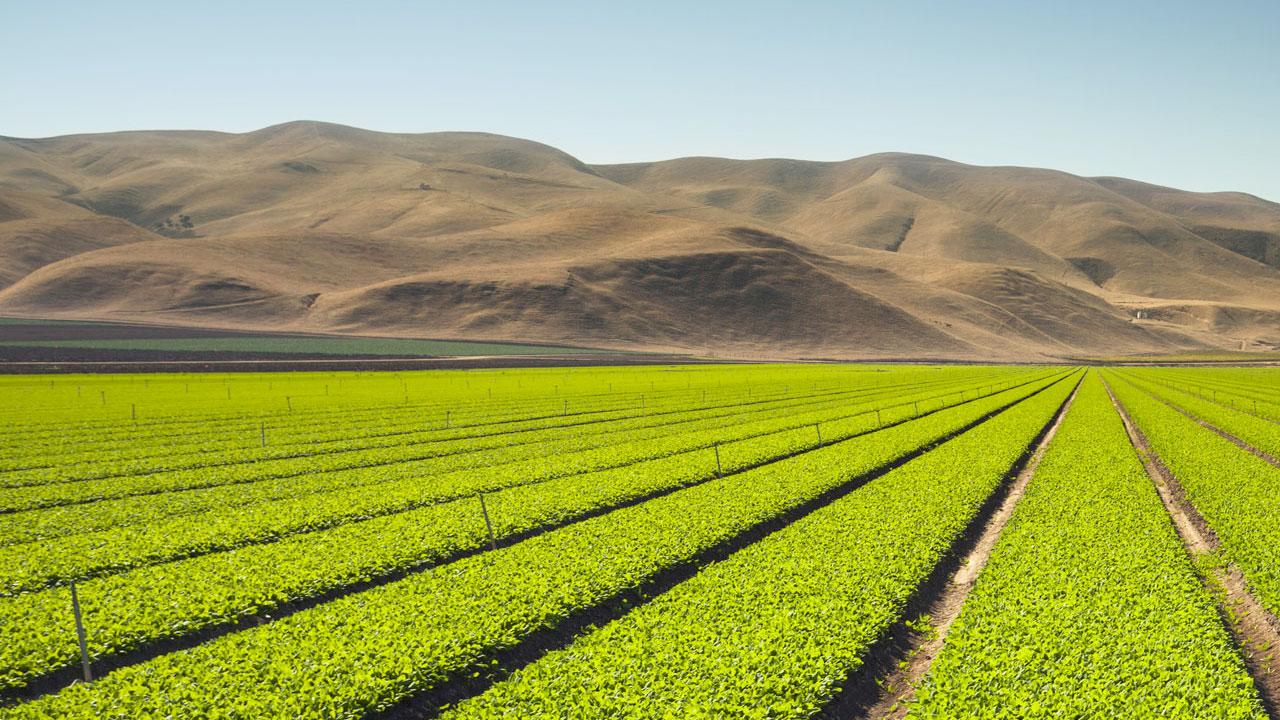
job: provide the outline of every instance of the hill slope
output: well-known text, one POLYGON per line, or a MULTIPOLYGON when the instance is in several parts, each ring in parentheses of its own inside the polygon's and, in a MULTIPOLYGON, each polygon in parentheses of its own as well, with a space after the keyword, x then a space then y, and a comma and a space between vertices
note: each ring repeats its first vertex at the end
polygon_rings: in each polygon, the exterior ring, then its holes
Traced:
POLYGON ((930 357, 1019 359, 1280 344, 1280 205, 1237 193, 1193 194, 1116 178, 1085 178, 1039 169, 974 167, 930 157, 888 153, 836 163, 700 158, 595 167, 539 143, 480 133, 389 134, 300 121, 248 133, 133 132, 0 142, 0 314, 250 328, 547 342, 767 357, 930 357))

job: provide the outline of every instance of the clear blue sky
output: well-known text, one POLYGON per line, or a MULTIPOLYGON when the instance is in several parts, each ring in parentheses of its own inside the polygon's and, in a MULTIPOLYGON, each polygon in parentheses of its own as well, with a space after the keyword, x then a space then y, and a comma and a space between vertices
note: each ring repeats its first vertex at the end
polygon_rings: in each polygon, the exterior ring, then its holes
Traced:
POLYGON ((390 131, 482 130, 546 141, 589 162, 652 160, 693 154, 835 160, 889 150, 934 154, 971 163, 1046 166, 1086 175, 1120 175, 1196 190, 1240 189, 1280 202, 1280 0, 1100 0, 801 2, 506 2, 475 0, 400 2, 193 2, 0 0, 0 134, 27 137, 123 129, 192 128, 245 131, 292 119, 316 119, 390 131))

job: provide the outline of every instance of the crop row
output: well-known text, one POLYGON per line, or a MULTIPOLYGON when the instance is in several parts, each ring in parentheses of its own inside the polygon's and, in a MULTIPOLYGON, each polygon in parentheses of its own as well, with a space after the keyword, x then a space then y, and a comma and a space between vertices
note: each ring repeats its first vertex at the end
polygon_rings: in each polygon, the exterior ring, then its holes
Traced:
POLYGON ((510 546, 411 575, 386 585, 343 597, 275 621, 120 670, 88 686, 79 685, 13 709, 16 717, 139 717, 157 713, 196 716, 354 717, 435 685, 538 630, 553 627, 576 612, 600 604, 763 523, 973 423, 1010 402, 1006 395, 970 403, 848 441, 839 442, 757 469, 711 481, 549 532, 510 546))
MULTIPOLYGON (((103 656, 270 609, 285 601, 308 597, 482 546, 488 536, 477 502, 471 498, 375 519, 265 545, 256 545, 83 582, 79 591, 90 611, 90 647, 95 655, 103 656)), ((681 488, 754 466, 793 448, 760 439, 723 447, 720 468, 711 453, 699 458, 680 456, 493 493, 486 501, 499 539, 564 522, 657 493, 681 488)), ((77 648, 71 636, 50 631, 65 624, 69 598, 65 587, 0 600, 0 614, 16 621, 0 633, 0 646, 11 649, 4 665, 11 676, 25 678, 73 661, 77 648)), ((1010 402, 1021 394, 1014 391, 976 405, 970 412, 988 411, 992 402, 1010 402)))
MULTIPOLYGON (((508 413, 492 408, 485 415, 469 418, 434 407, 406 407, 373 415, 345 413, 326 418, 323 423, 304 417, 271 418, 237 423, 210 423, 203 432, 175 437, 123 433, 96 443, 77 442, 73 448, 54 448, 20 457, 14 452, 7 459, 12 466, 0 475, 0 483, 6 486, 84 479, 129 473, 137 474, 226 462, 227 456, 240 461, 294 456, 345 447, 371 446, 382 440, 394 443, 400 436, 415 435, 437 439, 456 439, 647 414, 634 398, 621 407, 576 401, 572 410, 560 402, 546 402, 539 412, 508 413)), ((707 408, 737 405, 746 398, 707 403, 707 408)), ((693 403, 685 403, 681 408, 691 408, 693 403)), ((668 406, 658 412, 670 412, 668 406)))
POLYGON ((954 439, 702 572, 644 606, 524 668, 480 696, 443 715, 447 718, 609 717, 614 718, 697 717, 809 718, 835 697, 847 677, 861 666, 869 647, 903 614, 909 598, 940 562, 1068 396, 1074 383, 1065 383, 954 439))
MULTIPOLYGON (((649 427, 742 412, 762 412, 774 407, 838 401, 852 393, 847 392, 830 395, 782 397, 711 406, 693 405, 674 410, 644 411, 636 408, 623 412, 597 413, 547 418, 513 427, 508 424, 462 429, 424 428, 419 420, 415 429, 404 432, 403 426, 391 428, 397 432, 325 444, 233 450, 215 454, 179 455, 158 464, 144 460, 139 468, 130 458, 114 462, 106 458, 89 468, 76 464, 65 469, 53 468, 11 473, 1 482, 12 488, 78 483, 65 488, 51 487, 44 491, 76 493, 75 498, 90 492, 81 488, 111 487, 131 482, 146 491, 158 486, 180 488, 216 484, 221 477, 237 477, 248 469, 259 474, 293 472, 295 467, 348 462, 357 453, 376 455, 380 451, 392 458, 427 445, 440 454, 538 441, 557 432, 592 434, 620 429, 649 427)), ((256 437, 260 428, 252 429, 256 437)))
MULTIPOLYGON (((153 495, 126 497, 115 500, 56 507, 0 516, 0 545, 92 532, 139 523, 147 523, 172 516, 231 509, 258 502, 280 501, 327 492, 342 492, 362 486, 414 478, 439 478, 452 471, 489 469, 490 473, 516 475, 524 482, 535 482, 547 468, 551 451, 571 452, 571 443, 561 446, 540 442, 476 454, 445 456, 417 461, 264 480, 153 495)), ((612 460, 604 465, 615 466, 654 455, 655 447, 668 453, 681 449, 671 443, 700 447, 709 441, 725 442, 807 424, 844 418, 876 404, 870 395, 864 405, 847 409, 838 399, 829 410, 791 416, 776 410, 779 417, 730 429, 722 428, 733 419, 704 423, 704 429, 717 429, 718 436, 707 436, 684 425, 685 433, 664 433, 652 430, 648 443, 633 442, 630 455, 622 445, 627 436, 611 436, 618 444, 616 453, 603 448, 585 456, 612 460)), ((915 401, 884 414, 892 415, 915 409, 915 401)), ((552 474, 569 466, 552 462, 552 474)), ((935 400, 932 396, 917 396, 928 405, 935 400)))
POLYGON ((1107 378, 1121 403, 1145 436, 1153 451, 1167 467, 1183 488, 1188 499, 1221 542, 1221 552, 1242 571, 1261 602, 1272 614, 1280 610, 1280 469, 1248 453, 1114 374, 1108 374, 1107 378))
MULTIPOLYGON (((323 420, 345 415, 369 417, 415 409, 419 414, 447 407, 456 408, 463 417, 477 410, 509 412, 543 406, 541 397, 515 395, 499 398, 463 398, 452 392, 442 396, 428 395, 431 399, 425 403, 421 397, 408 398, 399 391, 395 395, 361 392, 357 397, 343 398, 324 394, 319 384, 274 391, 243 379, 215 383, 197 381, 195 385, 217 390, 219 397, 188 393, 159 399, 133 382, 110 390, 111 404, 107 406, 105 390, 100 404, 97 390, 80 399, 74 408, 77 419, 69 422, 40 422, 39 415, 59 413, 49 402, 32 403, 36 416, 25 422, 0 431, 0 447, 38 448, 42 446, 58 447, 60 438, 70 438, 80 442, 99 442, 129 438, 171 439, 205 434, 210 423, 221 422, 230 425, 276 419, 323 424, 323 420), (157 418, 145 415, 148 409, 154 411, 158 405, 168 411, 157 418), (235 403, 223 395, 234 386, 237 396, 235 403), (137 418, 138 403, 144 408, 144 415, 137 418), (92 416, 95 408, 106 415, 92 416)), ((618 392, 613 399, 624 402, 634 398, 618 392)), ((661 394, 671 395, 675 390, 666 388, 661 394)))
POLYGON ((717 410, 694 410, 656 416, 642 415, 608 422, 566 427, 555 427, 446 441, 399 439, 391 446, 337 451, 217 467, 196 468, 129 476, 3 489, 0 493, 0 508, 9 510, 32 509, 141 495, 256 482, 345 469, 358 469, 452 456, 450 469, 503 462, 553 451, 563 453, 671 434, 680 430, 689 431, 730 421, 728 417, 777 414, 786 409, 808 405, 837 407, 848 400, 847 396, 811 400, 795 399, 717 410))
POLYGON ((354 411, 331 414, 322 424, 309 417, 264 418, 257 421, 205 424, 199 433, 155 436, 128 432, 92 443, 77 441, 73 447, 57 447, 23 456, 11 451, 7 460, 13 467, 0 475, 0 486, 14 486, 218 464, 304 455, 351 447, 401 443, 401 436, 413 435, 442 440, 611 419, 752 404, 794 398, 827 396, 862 388, 852 387, 820 392, 785 392, 724 395, 707 400, 705 396, 678 395, 659 405, 653 399, 576 397, 539 399, 536 408, 483 408, 467 413, 457 408, 425 407, 402 407, 373 413, 354 411))
MULTIPOLYGON (((35 589, 60 579, 73 579, 276 538, 293 533, 321 529, 360 519, 388 514, 471 494, 616 467, 768 435, 766 446, 792 451, 817 445, 822 432, 826 441, 848 437, 881 423, 899 420, 915 413, 916 402, 877 411, 857 406, 830 411, 824 415, 796 415, 642 441, 578 453, 554 454, 552 446, 542 446, 549 455, 510 463, 432 475, 411 464, 290 479, 285 498, 244 505, 258 491, 275 489, 258 485, 242 486, 219 496, 235 502, 236 512, 228 512, 228 504, 210 503, 189 514, 159 515, 159 511, 172 511, 173 502, 191 499, 166 495, 142 498, 121 509, 119 503, 72 507, 51 518, 42 510, 40 521, 13 525, 15 532, 63 530, 57 537, 0 547, 0 578, 7 594, 35 589), (95 532, 71 532, 91 523, 102 524, 120 521, 95 532)), ((960 393, 921 401, 921 413, 960 401, 960 393)))
POLYGON ((1144 376, 1124 373, 1125 379, 1170 404, 1188 413, 1194 417, 1245 442, 1255 448, 1280 457, 1280 425, 1247 412, 1236 410, 1228 406, 1203 399, 1196 395, 1165 385, 1148 382, 1144 376))
MULTIPOLYGON (((670 391, 621 397, 595 394, 527 399, 516 406, 487 403, 482 407, 433 405, 367 409, 349 408, 325 413, 264 417, 237 422, 217 421, 203 423, 182 435, 169 431, 177 422, 142 429, 134 424, 99 428, 91 436, 72 439, 62 436, 53 448, 31 443, 7 451, 5 460, 14 466, 29 465, 34 469, 89 464, 77 471, 85 475, 103 471, 104 464, 131 461, 137 469, 194 466, 202 458, 219 451, 238 451, 248 456, 277 457, 314 446, 418 432, 435 432, 440 439, 476 435, 475 428, 497 433, 506 424, 512 429, 559 424, 572 420, 670 412, 762 402, 790 397, 831 395, 851 391, 884 391, 989 378, 991 383, 1018 371, 1004 368, 975 373, 913 371, 893 374, 892 383, 872 382, 873 377, 855 378, 834 388, 776 382, 759 386, 670 391), (268 448, 259 447, 266 434, 268 448)), ((0 485, 17 485, 20 478, 0 474, 0 485)))
POLYGON ((1198 576, 1097 375, 1085 382, 981 573, 916 698, 911 717, 919 720, 1105 716, 1122 707, 1129 717, 1265 718, 1258 695, 1210 596, 1198 576))
MULTIPOLYGON (((205 435, 213 423, 254 425, 263 420, 318 422, 346 415, 362 417, 409 410, 441 421, 447 408, 461 420, 472 415, 535 411, 543 415, 549 403, 580 399, 591 405, 634 406, 643 396, 652 407, 688 402, 692 397, 717 398, 780 395, 789 390, 820 392, 855 385, 873 385, 891 376, 886 373, 815 368, 780 367, 746 375, 727 367, 629 369, 613 373, 550 373, 522 370, 505 379, 505 373, 469 373, 407 374, 389 388, 362 377, 348 380, 346 395, 327 395, 332 378, 292 375, 303 380, 273 384, 244 377, 192 376, 182 385, 217 392, 218 398, 191 392, 157 396, 154 389, 139 385, 138 378, 124 378, 107 389, 113 406, 99 406, 97 389, 68 408, 56 408, 43 392, 24 403, 10 393, 7 410, 22 421, 0 428, 0 448, 37 448, 47 441, 53 447, 65 446, 65 439, 90 443, 152 436, 174 439, 186 434, 205 435), (145 411, 158 403, 167 413, 161 417, 147 417, 145 411), (101 409, 123 414, 92 418, 92 411, 101 409), (69 422, 43 422, 45 417, 71 417, 69 422), (233 390, 238 400, 232 402, 221 396, 233 390), (145 412, 139 417, 131 410, 140 408, 145 412)), ((929 378, 932 368, 893 372, 892 377, 929 378)), ((939 373, 956 377, 989 374, 994 370, 957 369, 939 373)), ((78 381, 73 378, 59 379, 59 388, 78 381)))
POLYGON ((1138 378, 1195 396, 1204 401, 1210 401, 1242 412, 1246 412, 1271 422, 1280 422, 1280 390, 1270 391, 1256 384, 1241 384, 1220 381, 1215 371, 1198 370, 1193 373, 1187 371, 1171 372, 1163 370, 1143 369, 1124 373, 1132 379, 1138 378))
POLYGON ((1144 374, 1173 379, 1179 379, 1199 385, 1237 391, 1241 393, 1271 398, 1276 401, 1280 401, 1280 378, 1269 368, 1202 368, 1156 368, 1144 370, 1144 374))

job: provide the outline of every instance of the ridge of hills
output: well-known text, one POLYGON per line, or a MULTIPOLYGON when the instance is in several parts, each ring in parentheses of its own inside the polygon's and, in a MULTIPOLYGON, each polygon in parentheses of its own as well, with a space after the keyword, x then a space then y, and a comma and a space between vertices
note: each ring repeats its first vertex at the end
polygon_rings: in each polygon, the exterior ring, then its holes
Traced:
POLYGON ((292 122, 242 134, 195 131, 141 131, 34 139, 0 138, 0 315, 155 323, 221 328, 520 341, 759 358, 903 358, 1023 360, 1211 349, 1280 348, 1280 205, 1242 193, 1194 193, 1113 177, 1086 178, 1052 170, 971 166, 929 156, 885 153, 839 162, 695 157, 648 163, 592 166, 546 144, 482 133, 391 134, 317 122, 292 122))

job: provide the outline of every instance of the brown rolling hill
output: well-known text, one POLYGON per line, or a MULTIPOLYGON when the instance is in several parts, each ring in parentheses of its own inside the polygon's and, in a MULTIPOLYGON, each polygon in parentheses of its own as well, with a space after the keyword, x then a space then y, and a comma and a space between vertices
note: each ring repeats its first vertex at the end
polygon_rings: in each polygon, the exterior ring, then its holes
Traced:
POLYGON ((841 162, 691 158, 640 164, 590 166, 555 148, 524 140, 479 133, 387 134, 316 122, 295 122, 243 134, 180 131, 119 133, 0 141, 0 315, 125 321, 209 327, 564 343, 742 357, 1049 359, 1087 355, 1280 347, 1280 205, 1240 193, 1192 193, 1116 178, 1086 178, 1043 169, 971 166, 926 156, 882 154, 841 162))

